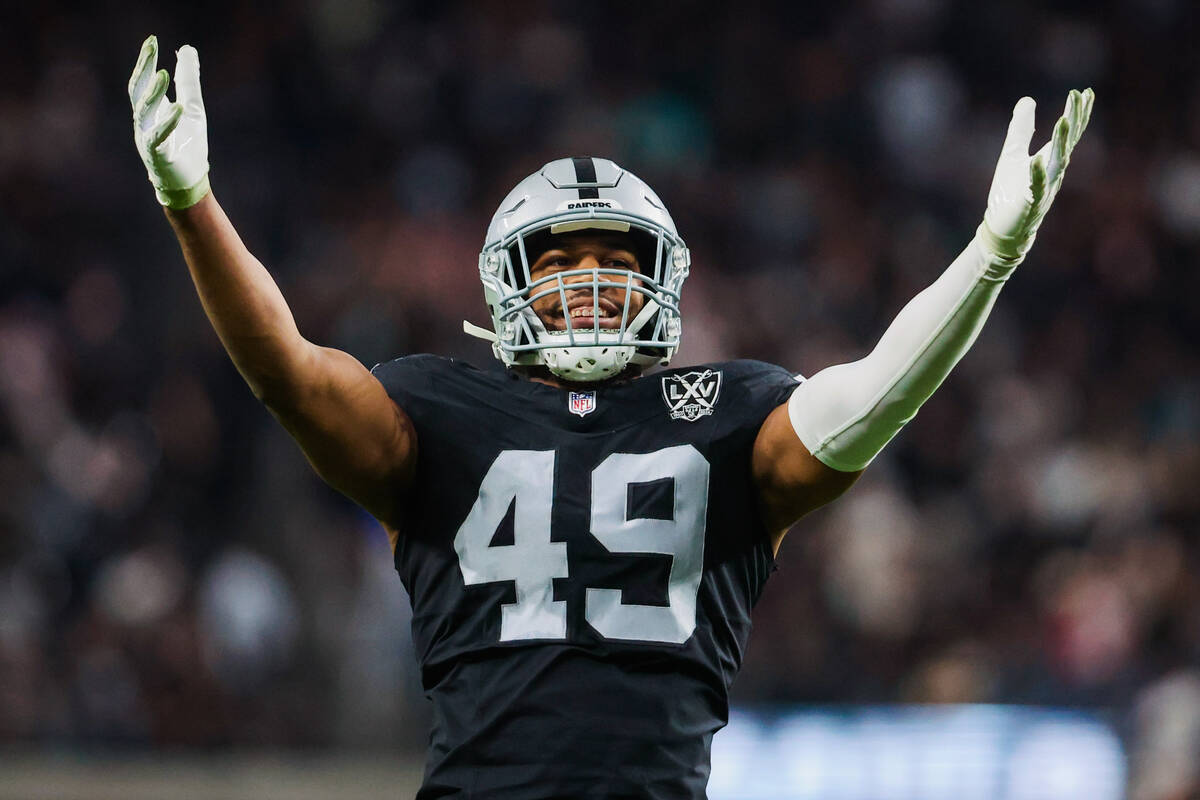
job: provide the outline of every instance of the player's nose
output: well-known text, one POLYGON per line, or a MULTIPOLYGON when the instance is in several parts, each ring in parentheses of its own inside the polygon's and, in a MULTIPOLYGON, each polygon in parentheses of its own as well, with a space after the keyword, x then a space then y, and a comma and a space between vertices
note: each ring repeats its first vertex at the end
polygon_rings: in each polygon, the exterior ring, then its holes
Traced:
POLYGON ((576 270, 584 270, 589 271, 582 274, 577 274, 564 278, 564 283, 569 284, 580 284, 584 283, 591 284, 593 281, 593 273, 589 272, 600 268, 600 262, 595 256, 589 255, 585 255, 579 259, 574 268, 576 270))

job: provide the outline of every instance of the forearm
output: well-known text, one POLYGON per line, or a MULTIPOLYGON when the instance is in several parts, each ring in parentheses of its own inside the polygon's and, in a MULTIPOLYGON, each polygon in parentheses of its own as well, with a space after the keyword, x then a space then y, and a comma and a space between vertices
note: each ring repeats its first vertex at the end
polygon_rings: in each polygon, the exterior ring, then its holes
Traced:
POLYGON ((934 283, 915 297, 903 308, 869 355, 859 361, 824 369, 798 387, 789 403, 789 415, 798 436, 812 454, 828 466, 841 471, 862 470, 934 392, 976 339, 1000 290, 1017 263, 991 255, 977 236, 934 283))
POLYGON ((196 204, 183 210, 164 209, 176 234, 205 312, 226 350, 256 396, 268 402, 279 402, 303 382, 304 364, 311 362, 313 346, 300 335, 283 295, 265 267, 249 252, 211 192, 196 204))

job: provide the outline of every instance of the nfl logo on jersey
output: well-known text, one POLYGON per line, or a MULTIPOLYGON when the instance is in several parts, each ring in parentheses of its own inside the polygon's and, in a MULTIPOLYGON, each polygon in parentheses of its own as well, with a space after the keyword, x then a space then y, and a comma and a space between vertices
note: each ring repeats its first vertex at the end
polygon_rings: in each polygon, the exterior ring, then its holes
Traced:
POLYGON ((662 378, 662 391, 671 419, 681 419, 691 422, 713 413, 721 385, 721 371, 706 370, 702 372, 695 371, 680 375, 666 376, 662 378))
POLYGON ((582 417, 596 409, 596 395, 595 391, 578 392, 572 391, 569 394, 569 402, 568 406, 571 413, 582 417))

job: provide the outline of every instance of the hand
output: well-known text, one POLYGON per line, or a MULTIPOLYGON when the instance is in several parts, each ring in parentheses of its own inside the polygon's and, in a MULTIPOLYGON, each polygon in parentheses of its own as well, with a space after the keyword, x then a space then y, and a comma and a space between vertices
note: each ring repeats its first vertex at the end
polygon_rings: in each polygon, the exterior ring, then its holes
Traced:
POLYGON ((979 239, 991 253, 1014 266, 1022 260, 1033 242, 1038 228, 1059 190, 1070 157, 1089 121, 1094 99, 1094 92, 1090 88, 1083 91, 1070 90, 1063 116, 1056 123, 1051 139, 1032 158, 1028 153, 1034 129, 1035 102, 1029 97, 1023 97, 1016 104, 991 187, 983 223, 979 229, 979 239))
POLYGON ((193 206, 209 192, 206 117, 200 90, 198 55, 194 47, 186 44, 178 50, 175 76, 176 102, 169 102, 165 96, 170 80, 167 70, 157 70, 158 42, 153 34, 144 41, 137 63, 129 80, 128 91, 132 106, 135 143, 160 203, 175 210, 193 206))

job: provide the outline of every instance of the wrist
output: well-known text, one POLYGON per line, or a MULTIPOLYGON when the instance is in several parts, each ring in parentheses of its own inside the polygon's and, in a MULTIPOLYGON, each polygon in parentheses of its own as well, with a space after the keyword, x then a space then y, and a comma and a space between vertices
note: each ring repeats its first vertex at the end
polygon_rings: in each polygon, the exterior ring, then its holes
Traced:
POLYGON ((181 189, 166 189, 155 187, 156 195, 161 205, 174 210, 180 210, 188 208, 194 205, 210 192, 210 183, 207 173, 198 182, 189 188, 181 189))
POLYGON ((1034 236, 1021 237, 1015 236, 1004 236, 996 233, 989 227, 986 216, 977 229, 976 240, 979 244, 992 268, 988 271, 1004 271, 1005 276, 1021 263, 1033 242, 1034 236))

